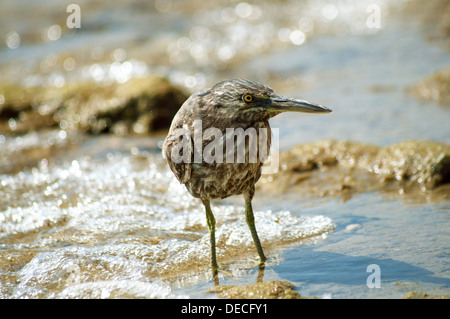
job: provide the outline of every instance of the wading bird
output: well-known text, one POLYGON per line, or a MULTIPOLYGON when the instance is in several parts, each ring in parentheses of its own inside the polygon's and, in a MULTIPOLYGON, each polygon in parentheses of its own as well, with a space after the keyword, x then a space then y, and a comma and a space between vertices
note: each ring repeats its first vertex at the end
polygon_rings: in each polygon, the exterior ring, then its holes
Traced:
POLYGON ((217 276, 218 267, 216 257, 215 232, 215 220, 210 204, 211 199, 221 199, 234 195, 242 194, 245 201, 245 217, 260 259, 260 265, 263 265, 266 259, 255 227, 254 216, 251 202, 255 192, 255 185, 261 175, 261 167, 270 150, 271 139, 270 118, 285 111, 314 113, 326 113, 332 111, 326 107, 300 100, 274 94, 272 89, 258 82, 242 79, 234 79, 218 83, 211 88, 205 89, 193 94, 181 107, 175 116, 163 145, 163 155, 179 182, 185 185, 192 196, 200 199, 204 206, 210 234, 212 276, 217 276), (255 132, 257 141, 263 139, 262 132, 266 132, 265 145, 256 142, 252 147, 250 139, 241 138, 230 133, 230 129, 239 129, 245 132, 255 132), (239 152, 240 149, 244 152, 244 160, 238 160, 233 151, 239 152), (222 152, 221 146, 230 145, 234 146, 222 152), (211 161, 204 157, 205 153, 210 156, 211 161), (201 136, 200 141, 195 136, 201 136), (253 154, 256 149, 257 155, 253 154))

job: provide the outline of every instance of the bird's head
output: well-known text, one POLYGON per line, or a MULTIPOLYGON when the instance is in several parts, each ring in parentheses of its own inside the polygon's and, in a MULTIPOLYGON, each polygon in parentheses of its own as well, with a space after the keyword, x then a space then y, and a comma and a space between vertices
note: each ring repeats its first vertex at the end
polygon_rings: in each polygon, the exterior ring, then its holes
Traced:
POLYGON ((331 112, 331 109, 317 104, 310 103, 306 101, 282 96, 274 93, 272 89, 258 82, 242 79, 234 79, 218 83, 207 91, 210 100, 214 105, 215 108, 223 108, 229 116, 243 120, 253 121, 258 120, 266 120, 282 112, 287 112, 326 113, 331 112))

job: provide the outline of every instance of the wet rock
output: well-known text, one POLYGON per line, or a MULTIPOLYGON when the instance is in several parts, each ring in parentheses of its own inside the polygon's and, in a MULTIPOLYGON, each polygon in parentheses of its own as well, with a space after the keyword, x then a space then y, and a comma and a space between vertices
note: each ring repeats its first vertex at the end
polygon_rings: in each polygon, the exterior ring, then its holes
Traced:
POLYGON ((429 100, 433 100, 443 105, 450 106, 450 68, 445 68, 447 69, 440 70, 427 77, 427 78, 415 85, 412 89, 413 94, 419 98, 429 100))
POLYGON ((309 171, 326 166, 342 165, 348 167, 360 167, 364 168, 368 166, 371 160, 379 151, 378 147, 374 146, 355 142, 327 140, 321 142, 295 146, 289 151, 280 154, 280 161, 283 171, 288 170, 296 172, 302 172, 309 171))
POLYGON ((135 78, 123 83, 116 82, 107 84, 89 83, 80 83, 68 84, 60 88, 54 87, 33 87, 27 88, 11 85, 0 84, 0 132, 11 134, 21 134, 39 129, 58 126, 63 129, 74 129, 95 134, 102 133, 113 133, 117 135, 138 134, 143 134, 168 128, 174 115, 187 97, 186 94, 165 79, 153 76, 142 78, 135 78))
POLYGON ((408 19, 413 16, 424 25, 426 25, 425 34, 429 40, 439 40, 448 42, 450 33, 450 3, 447 1, 435 0, 425 1, 427 2, 415 0, 416 1, 409 1, 405 5, 404 16, 408 19))
POLYGON ((380 149, 368 170, 380 175, 385 179, 393 179, 408 184, 416 184, 425 189, 433 189, 439 186, 450 182, 450 146, 430 141, 411 141, 397 144, 384 148, 380 149))
POLYGON ((270 281, 268 282, 260 282, 253 284, 240 286, 222 285, 214 288, 211 292, 217 293, 219 297, 231 299, 307 299, 301 296, 298 292, 294 290, 294 285, 286 281, 270 281))
POLYGON ((450 145, 428 141, 415 141, 403 142, 382 148, 372 145, 346 141, 328 140, 304 145, 299 145, 286 152, 280 154, 281 171, 273 175, 263 175, 257 186, 261 191, 289 193, 295 192, 315 196, 342 196, 346 199, 356 192, 385 191, 394 191, 401 193, 418 190, 422 192, 444 188, 448 198, 448 186, 450 182, 450 145))
POLYGON ((450 296, 446 295, 430 295, 426 293, 418 291, 412 291, 410 292, 404 296, 404 299, 450 299, 450 296))

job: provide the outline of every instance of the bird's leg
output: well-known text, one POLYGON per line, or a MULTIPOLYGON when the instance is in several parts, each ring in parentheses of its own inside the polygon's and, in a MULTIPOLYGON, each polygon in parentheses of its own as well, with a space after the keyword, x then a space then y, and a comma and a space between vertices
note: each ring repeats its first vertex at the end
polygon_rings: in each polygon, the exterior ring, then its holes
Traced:
POLYGON ((258 271, 257 279, 256 281, 257 283, 262 282, 263 282, 264 272, 265 268, 265 264, 263 263, 262 262, 259 266, 258 271))
POLYGON ((245 202, 246 210, 245 208, 246 221, 249 228, 259 256, 260 258, 260 264, 264 264, 264 263, 266 259, 257 233, 254 220, 254 216, 251 201, 251 199, 249 195, 245 195, 244 198, 245 198, 245 202))
POLYGON ((216 257, 215 235, 215 219, 210 206, 210 201, 208 200, 202 200, 203 204, 204 205, 206 214, 207 222, 210 234, 211 259, 211 265, 212 269, 213 279, 215 283, 217 282, 218 284, 218 267, 216 257))

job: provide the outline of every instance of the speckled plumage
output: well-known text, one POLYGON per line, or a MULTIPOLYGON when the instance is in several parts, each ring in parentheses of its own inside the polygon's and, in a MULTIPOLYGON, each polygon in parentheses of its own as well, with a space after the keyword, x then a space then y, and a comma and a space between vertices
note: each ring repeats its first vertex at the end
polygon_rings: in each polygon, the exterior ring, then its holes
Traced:
MULTIPOLYGON (((185 185, 191 195, 202 200, 205 207, 208 224, 211 236, 211 262, 213 270, 213 274, 217 275, 217 264, 215 254, 215 221, 210 206, 210 199, 224 198, 234 195, 243 194, 246 206, 246 219, 262 263, 266 260, 256 231, 251 203, 255 189, 255 185, 261 175, 261 168, 263 161, 268 155, 271 142, 271 131, 269 123, 270 118, 284 111, 311 112, 331 112, 328 108, 302 101, 274 94, 272 89, 258 82, 241 79, 219 82, 211 88, 194 93, 181 107, 173 120, 168 134, 163 145, 163 154, 173 172, 178 180, 185 185), (245 158, 244 162, 229 161, 230 150, 224 146, 222 156, 214 151, 215 161, 207 162, 203 156, 211 142, 217 142, 215 132, 219 134, 222 147, 231 135, 227 133, 227 129, 240 129, 246 132, 254 132, 256 136, 256 155, 252 161, 250 155, 255 153, 251 143, 245 141, 245 158), (180 149, 183 157, 180 161, 180 149), (200 131, 202 136, 198 138, 200 131)), ((239 148, 242 144, 238 145, 238 138, 233 141, 234 148, 239 148)))
MULTIPOLYGON (((202 153, 205 146, 214 141, 214 137, 205 135, 205 130, 211 127, 218 128, 226 139, 226 128, 241 128, 245 131, 251 127, 255 128, 259 139, 259 128, 267 130, 267 138, 266 157, 270 148, 271 138, 271 132, 268 120, 272 114, 268 112, 248 112, 249 105, 240 99, 243 94, 250 93, 255 95, 268 96, 272 93, 271 89, 259 83, 243 80, 219 82, 212 88, 195 93, 184 103, 173 120, 169 134, 165 140, 163 149, 165 158, 170 159, 173 147, 181 142, 178 134, 172 134, 175 130, 183 127, 188 130, 191 140, 194 136, 194 120, 201 120, 203 138, 202 153), (239 107, 234 107, 235 103, 239 107)), ((226 163, 226 152, 224 148, 222 164, 217 162, 209 163, 195 163, 192 153, 190 163, 175 163, 169 160, 169 166, 179 181, 185 185, 193 197, 204 199, 212 199, 223 198, 248 192, 253 198, 254 186, 261 174, 261 157, 258 152, 256 163, 226 163)), ((250 149, 246 144, 246 155, 250 149)), ((191 152, 193 153, 193 142, 191 152)))

